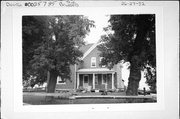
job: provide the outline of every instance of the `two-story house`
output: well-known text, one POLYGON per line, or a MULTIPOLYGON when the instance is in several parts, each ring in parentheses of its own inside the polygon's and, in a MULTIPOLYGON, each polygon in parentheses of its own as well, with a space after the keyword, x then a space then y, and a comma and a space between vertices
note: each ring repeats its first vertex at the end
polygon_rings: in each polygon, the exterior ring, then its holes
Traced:
POLYGON ((98 44, 96 43, 94 44, 89 44, 82 47, 79 49, 83 52, 82 63, 81 61, 78 65, 76 64, 71 66, 71 79, 67 80, 60 78, 62 77, 57 77, 56 91, 57 90, 70 90, 75 89, 73 90, 79 89, 98 90, 103 90, 120 89, 124 88, 124 85, 122 79, 122 72, 121 70, 122 68, 120 63, 116 65, 111 69, 106 68, 105 66, 101 66, 100 64, 102 59, 103 58, 99 56, 100 54, 100 52, 97 47, 98 44))

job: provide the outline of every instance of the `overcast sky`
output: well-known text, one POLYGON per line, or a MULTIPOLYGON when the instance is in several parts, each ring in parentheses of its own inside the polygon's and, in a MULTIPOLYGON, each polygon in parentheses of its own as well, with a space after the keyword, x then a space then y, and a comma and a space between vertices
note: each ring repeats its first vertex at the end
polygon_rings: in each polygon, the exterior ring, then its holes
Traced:
POLYGON ((108 17, 108 15, 94 14, 95 15, 90 15, 86 16, 91 20, 94 20, 95 22, 95 27, 93 28, 91 28, 91 30, 89 34, 89 35, 86 36, 85 41, 88 43, 94 43, 98 42, 99 38, 100 40, 101 35, 105 34, 105 32, 103 30, 104 27, 108 26, 109 15, 108 17))
MULTIPOLYGON (((108 21, 110 17, 109 15, 97 14, 87 14, 89 15, 84 15, 87 16, 90 20, 94 20, 95 22, 95 26, 96 26, 95 28, 91 28, 91 30, 89 34, 90 35, 87 35, 85 39, 86 43, 97 43, 98 41, 99 39, 100 41, 101 35, 105 34, 105 31, 104 33, 103 28, 108 26, 109 25, 108 21)), ((128 83, 129 71, 127 68, 128 65, 126 64, 124 64, 122 70, 122 77, 125 82, 124 83, 127 87, 128 83)), ((142 76, 139 87, 141 89, 143 89, 144 86, 146 89, 149 89, 148 85, 145 82, 146 80, 143 75, 143 71, 142 73, 142 76)))

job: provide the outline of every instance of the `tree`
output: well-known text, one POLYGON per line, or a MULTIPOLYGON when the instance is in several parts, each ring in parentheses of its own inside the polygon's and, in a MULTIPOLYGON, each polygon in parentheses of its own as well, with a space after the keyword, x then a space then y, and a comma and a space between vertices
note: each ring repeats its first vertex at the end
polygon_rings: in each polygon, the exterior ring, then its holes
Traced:
POLYGON ((147 79, 146 82, 149 86, 151 91, 155 93, 157 92, 156 85, 156 69, 151 67, 147 67, 145 71, 145 78, 147 79))
POLYGON ((79 47, 84 44, 84 39, 90 30, 90 27, 93 27, 94 22, 81 15, 66 15, 64 16, 24 16, 23 19, 23 76, 24 80, 32 76, 36 77, 37 82, 45 82, 48 76, 47 92, 54 92, 56 84, 57 76, 61 76, 63 78, 70 78, 70 65, 75 64, 82 55, 83 54, 79 51, 79 47))
MULTIPOLYGON (((137 95, 138 93, 139 82, 141 78, 141 70, 147 69, 149 67, 156 69, 156 57, 155 36, 155 15, 153 14, 144 15, 140 15, 136 14, 138 15, 111 15, 109 20, 110 24, 109 26, 104 29, 107 33, 107 34, 101 37, 101 45, 99 45, 99 50, 102 52, 101 55, 103 57, 102 64, 110 66, 110 68, 115 64, 119 63, 120 61, 129 62, 130 64, 129 69, 130 67, 130 74, 128 80, 128 87, 126 93, 126 95, 137 95)), ((152 72, 150 71, 145 74, 149 76, 152 72)))

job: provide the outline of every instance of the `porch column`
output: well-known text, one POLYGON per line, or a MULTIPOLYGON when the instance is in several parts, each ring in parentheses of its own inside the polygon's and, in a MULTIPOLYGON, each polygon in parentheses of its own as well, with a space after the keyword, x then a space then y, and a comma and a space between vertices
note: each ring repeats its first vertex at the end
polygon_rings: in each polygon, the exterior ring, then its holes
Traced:
POLYGON ((112 89, 114 89, 114 71, 112 74, 112 89))
POLYGON ((93 73, 93 89, 95 89, 95 73, 93 73))
POLYGON ((76 70, 76 63, 74 66, 75 70, 73 71, 75 72, 74 79, 74 90, 78 89, 76 87, 77 78, 75 77, 77 77, 76 70))
POLYGON ((79 73, 77 73, 77 89, 79 89, 79 73))

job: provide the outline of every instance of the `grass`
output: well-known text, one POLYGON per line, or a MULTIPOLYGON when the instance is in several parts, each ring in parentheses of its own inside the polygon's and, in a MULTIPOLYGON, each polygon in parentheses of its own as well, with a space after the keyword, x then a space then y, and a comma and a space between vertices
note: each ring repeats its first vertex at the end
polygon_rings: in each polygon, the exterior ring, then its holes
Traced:
POLYGON ((124 92, 116 93, 107 93, 109 94, 104 96, 100 94, 102 93, 93 93, 89 92, 85 93, 53 93, 37 92, 24 92, 23 95, 23 102, 27 104, 38 105, 58 104, 97 104, 114 103, 139 103, 150 102, 154 102, 152 99, 147 96, 136 96, 136 98, 133 97, 133 98, 125 96, 125 94, 124 92), (120 96, 120 98, 108 98, 111 96, 120 96), (79 97, 79 98, 71 100, 69 97, 79 97), (98 98, 99 97, 101 98, 98 98))

